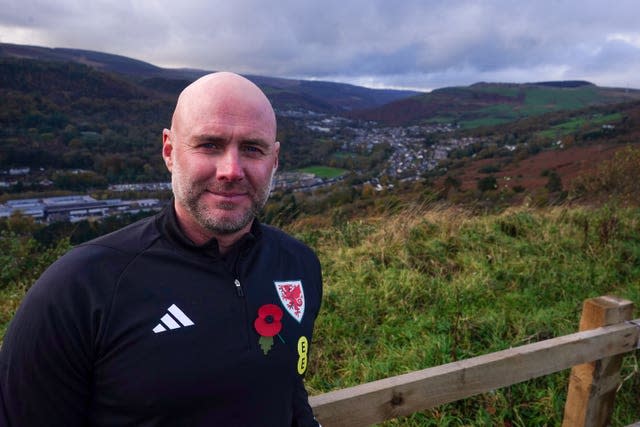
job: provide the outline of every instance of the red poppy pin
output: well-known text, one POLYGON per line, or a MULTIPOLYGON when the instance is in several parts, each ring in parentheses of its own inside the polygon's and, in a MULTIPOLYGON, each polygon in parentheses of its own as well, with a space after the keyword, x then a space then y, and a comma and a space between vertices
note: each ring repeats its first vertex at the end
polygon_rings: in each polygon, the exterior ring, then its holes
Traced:
POLYGON ((254 327, 260 336, 259 341, 260 346, 266 356, 273 345, 273 337, 277 335, 282 340, 279 334, 282 328, 281 320, 283 316, 283 312, 281 308, 274 304, 264 304, 258 310, 258 316, 254 322, 254 327))

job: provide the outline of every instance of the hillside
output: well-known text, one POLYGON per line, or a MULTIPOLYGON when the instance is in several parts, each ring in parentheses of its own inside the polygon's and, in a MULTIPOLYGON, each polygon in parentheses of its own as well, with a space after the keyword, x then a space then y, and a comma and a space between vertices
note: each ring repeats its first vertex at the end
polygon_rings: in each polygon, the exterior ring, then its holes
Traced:
MULTIPOLYGON (((177 93, 206 70, 165 69, 137 60, 116 55, 72 49, 53 49, 0 43, 0 95, 4 101, 0 113, 0 173, 8 174, 9 168, 31 168, 31 176, 18 182, 10 177, 0 176, 0 193, 51 190, 40 183, 52 182, 55 188, 60 189, 58 177, 74 170, 89 170, 87 182, 64 189, 103 188, 110 183, 167 181, 168 175, 159 154, 161 128, 168 126, 177 93)), ((370 107, 414 94, 406 91, 376 90, 338 83, 306 81, 260 76, 249 76, 268 94, 278 114, 278 137, 282 144, 281 168, 285 170, 312 165, 318 161, 325 162, 329 152, 335 151, 335 144, 324 135, 314 135, 307 127, 306 121, 293 119, 286 114, 312 111, 318 118, 323 114, 339 114, 357 108, 370 107)))
POLYGON ((4 168, 27 167, 49 171, 47 178, 53 180, 57 169, 86 169, 98 174, 102 181, 135 180, 143 174, 147 180, 165 180, 167 175, 159 153, 161 128, 168 125, 174 100, 168 96, 143 87, 118 75, 97 70, 86 65, 70 62, 54 62, 26 59, 0 58, 0 95, 3 100, 3 107, 0 111, 0 163, 4 168))
POLYGON ((576 181, 585 176, 593 175, 602 166, 628 148, 640 146, 640 101, 627 103, 550 113, 498 126, 484 128, 474 133, 483 143, 460 150, 441 163, 439 170, 441 175, 434 179, 435 186, 457 202, 496 197, 517 204, 528 198, 546 199, 550 193, 556 193, 556 197, 572 188, 576 181), (484 194, 479 190, 480 182, 494 179, 494 190, 484 194))
MULTIPOLYGON (((211 71, 192 69, 166 69, 138 60, 118 55, 84 50, 59 48, 49 48, 0 43, 0 58, 18 58, 39 61, 82 64, 96 70, 125 76, 135 83, 147 87, 153 87, 175 97, 186 84, 211 71)), ((347 84, 316 81, 309 81, 252 75, 247 77, 263 89, 269 96, 276 109, 286 110, 291 109, 311 109, 318 112, 338 112, 375 107, 418 93, 411 91, 370 89, 347 84)))
POLYGON ((510 122, 555 111, 574 110, 595 106, 613 104, 635 100, 640 100, 640 90, 599 87, 587 82, 575 81, 566 82, 548 82, 521 84, 479 83, 466 87, 452 87, 435 90, 431 92, 396 101, 383 106, 354 113, 353 117, 370 120, 376 120, 389 125, 409 125, 423 123, 457 123, 464 128, 473 128, 510 122))
MULTIPOLYGON (((609 293, 636 301, 640 299, 640 264, 636 210, 595 209, 513 210, 499 215, 473 216, 462 210, 432 208, 425 210, 404 210, 397 215, 360 219, 326 229, 300 229, 300 235, 318 248, 325 273, 326 290, 323 311, 319 319, 312 375, 308 380, 313 393, 348 386, 509 348, 576 331, 582 299, 609 293)), ((496 425, 515 426, 560 425, 562 418, 568 371, 423 412, 389 425, 434 426, 465 425, 496 425)), ((624 368, 628 376, 616 400, 616 415, 611 425, 627 425, 640 419, 637 390, 640 378, 634 370, 635 358, 633 354, 628 357, 624 368)))

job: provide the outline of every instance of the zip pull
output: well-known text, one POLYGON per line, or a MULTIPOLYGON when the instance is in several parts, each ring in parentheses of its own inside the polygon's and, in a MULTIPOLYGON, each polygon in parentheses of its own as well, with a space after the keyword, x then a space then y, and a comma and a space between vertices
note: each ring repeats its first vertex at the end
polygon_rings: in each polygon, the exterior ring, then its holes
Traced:
POLYGON ((234 282, 236 289, 236 290, 238 297, 243 297, 244 295, 241 285, 240 281, 237 279, 235 279, 234 282))

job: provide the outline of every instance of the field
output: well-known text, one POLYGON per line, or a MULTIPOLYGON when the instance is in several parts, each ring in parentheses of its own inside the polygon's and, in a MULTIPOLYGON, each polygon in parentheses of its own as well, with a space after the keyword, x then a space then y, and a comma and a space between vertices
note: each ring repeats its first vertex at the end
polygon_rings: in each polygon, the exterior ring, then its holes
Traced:
POLYGON ((614 122, 618 122, 622 119, 622 115, 618 113, 613 113, 615 114, 602 115, 594 117, 577 117, 569 121, 558 124, 544 131, 538 132, 537 135, 548 138, 555 138, 576 132, 581 128, 591 125, 603 125, 614 122))
MULTIPOLYGON (((477 88, 476 91, 490 94, 494 94, 514 99, 512 104, 506 103, 490 105, 461 115, 458 119, 462 128, 469 129, 486 126, 492 126, 511 122, 521 118, 538 115, 551 111, 564 110, 574 110, 597 102, 600 96, 595 87, 588 87, 576 89, 566 89, 560 92, 556 89, 538 87, 534 87, 522 90, 512 87, 491 87, 477 88)), ((569 122, 560 124, 551 129, 540 133, 544 136, 553 137, 570 133, 575 131, 585 124, 603 124, 621 119, 619 114, 613 114, 608 116, 589 118, 580 117, 569 122)), ((449 121, 453 121, 453 117, 449 117, 449 121)))
POLYGON ((348 171, 344 169, 330 167, 326 166, 311 166, 299 170, 298 172, 311 173, 321 178, 335 178, 344 174, 348 171))

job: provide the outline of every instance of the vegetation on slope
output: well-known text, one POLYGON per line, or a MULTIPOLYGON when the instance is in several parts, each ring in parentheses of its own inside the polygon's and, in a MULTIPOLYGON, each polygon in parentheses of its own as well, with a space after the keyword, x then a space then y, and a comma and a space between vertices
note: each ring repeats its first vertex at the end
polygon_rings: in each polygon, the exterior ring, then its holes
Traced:
MULTIPOLYGON (((311 226, 297 228, 298 235, 316 248, 321 258, 325 277, 325 295, 322 313, 317 325, 313 362, 308 384, 314 394, 484 354, 577 331, 582 300, 608 293, 640 302, 640 209, 597 208, 558 208, 541 211, 515 209, 496 215, 474 216, 457 209, 415 209, 388 217, 352 221, 321 230, 311 226)), ((557 425, 561 423, 569 372, 563 372, 448 405, 389 424, 394 425, 557 425)), ((617 401, 614 425, 625 425, 640 419, 640 401, 636 392, 640 382, 640 376, 634 372, 637 354, 627 357, 624 375, 632 374, 623 385, 617 401)))

